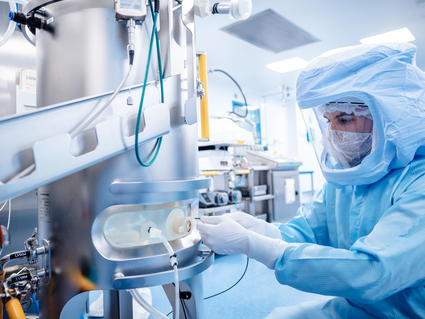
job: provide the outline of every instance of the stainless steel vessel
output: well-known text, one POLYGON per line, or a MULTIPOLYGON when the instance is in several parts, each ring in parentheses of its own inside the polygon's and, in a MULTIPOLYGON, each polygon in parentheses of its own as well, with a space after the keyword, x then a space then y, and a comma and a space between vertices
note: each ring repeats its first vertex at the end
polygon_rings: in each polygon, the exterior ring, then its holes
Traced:
MULTIPOLYGON (((53 276, 44 292, 41 318, 57 318, 67 301, 82 291, 94 289, 124 289, 167 284, 173 281, 166 249, 159 243, 146 238, 135 239, 151 223, 167 232, 169 217, 177 208, 188 218, 197 214, 198 200, 198 190, 208 187, 208 181, 199 178, 197 151, 197 126, 186 124, 184 117, 186 105, 182 93, 182 74, 175 71, 180 68, 168 65, 165 82, 165 103, 170 111, 171 131, 163 139, 159 154, 154 164, 147 168, 140 166, 131 150, 42 187, 39 191, 39 237, 49 239, 52 244, 52 258, 53 276)), ((46 1, 34 0, 28 4, 30 9, 42 7, 48 17, 53 18, 52 26, 54 31, 37 30, 36 38, 37 54, 37 99, 39 107, 111 91, 118 85, 127 67, 127 35, 125 25, 118 24, 114 19, 113 0, 78 0, 46 1)), ((203 255, 199 249, 200 238, 197 232, 191 230, 170 241, 179 261, 181 281, 195 276, 211 264, 210 255, 203 255)), ((184 56, 169 55, 171 46, 187 31, 181 18, 174 17, 173 2, 162 2, 161 9, 161 23, 160 36, 169 46, 164 53, 163 64, 181 64, 183 71, 184 56)), ((148 17, 143 26, 137 29, 136 56, 134 70, 128 84, 141 83, 145 68, 150 22, 148 17)), ((149 156, 155 142, 140 145, 143 157, 149 156)), ((146 105, 159 103, 157 94, 149 94, 146 99, 146 105)), ((152 70, 150 80, 155 79, 157 71, 152 70)))

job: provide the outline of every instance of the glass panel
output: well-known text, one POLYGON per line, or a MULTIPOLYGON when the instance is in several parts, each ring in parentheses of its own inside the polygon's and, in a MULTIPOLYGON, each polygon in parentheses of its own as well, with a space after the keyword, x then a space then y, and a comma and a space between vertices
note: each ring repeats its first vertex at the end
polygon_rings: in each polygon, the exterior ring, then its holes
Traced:
POLYGON ((150 237, 148 231, 151 226, 160 230, 165 238, 170 241, 183 237, 190 233, 192 229, 192 222, 190 216, 190 207, 188 206, 173 208, 167 208, 152 210, 117 212, 109 216, 106 220, 103 227, 103 231, 105 238, 109 244, 116 248, 132 248, 157 243, 161 241, 150 237))

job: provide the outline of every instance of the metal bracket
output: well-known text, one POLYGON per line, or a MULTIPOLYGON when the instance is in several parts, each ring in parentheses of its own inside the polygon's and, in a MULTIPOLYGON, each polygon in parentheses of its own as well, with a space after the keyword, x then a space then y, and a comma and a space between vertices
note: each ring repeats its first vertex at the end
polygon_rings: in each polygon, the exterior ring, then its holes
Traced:
MULTIPOLYGON (((0 202, 19 195, 38 187, 83 169, 119 154, 134 146, 134 132, 137 110, 133 109, 129 110, 126 104, 128 87, 118 94, 110 107, 114 110, 114 115, 99 122, 94 126, 82 132, 73 139, 68 133, 86 116, 91 109, 112 93, 99 95, 95 97, 77 100, 41 109, 35 112, 0 120, 0 136, 9 136, 10 138, 0 140, 0 148, 2 152, 0 159, 0 202), (20 174, 29 167, 33 168, 30 173, 20 174), (32 134, 22 134, 23 130, 32 134)), ((169 133, 171 129, 169 105, 164 104, 148 104, 145 108, 143 114, 144 129, 139 134, 140 143, 146 142, 169 133)), ((135 95, 141 95, 141 85, 131 88, 135 95)), ((168 80, 171 84, 178 80, 178 76, 168 80)), ((158 90, 154 87, 149 86, 147 91, 158 90)))
MULTIPOLYGON (((172 282, 174 277, 174 270, 170 270, 166 271, 141 275, 137 275, 127 276, 122 273, 118 273, 114 275, 113 280, 113 289, 130 289, 142 287, 147 287, 159 285, 172 282)), ((179 275, 179 280, 185 280, 205 270, 210 266, 211 266, 214 260, 214 254, 211 250, 206 254, 200 251, 200 260, 188 266, 184 267, 178 269, 179 275)))

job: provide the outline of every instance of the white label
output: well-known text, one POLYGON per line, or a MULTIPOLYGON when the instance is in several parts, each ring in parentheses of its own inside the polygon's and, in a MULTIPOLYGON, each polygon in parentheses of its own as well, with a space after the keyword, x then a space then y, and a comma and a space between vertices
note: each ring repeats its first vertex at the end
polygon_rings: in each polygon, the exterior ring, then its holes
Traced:
POLYGON ((121 0, 120 3, 120 7, 124 9, 131 9, 140 10, 142 7, 142 2, 139 0, 121 0))
POLYGON ((20 72, 20 89, 25 92, 29 92, 34 93, 36 92, 36 71, 31 69, 25 69, 20 72))
POLYGON ((285 196, 286 204, 290 204, 295 202, 295 180, 293 179, 285 179, 285 196))

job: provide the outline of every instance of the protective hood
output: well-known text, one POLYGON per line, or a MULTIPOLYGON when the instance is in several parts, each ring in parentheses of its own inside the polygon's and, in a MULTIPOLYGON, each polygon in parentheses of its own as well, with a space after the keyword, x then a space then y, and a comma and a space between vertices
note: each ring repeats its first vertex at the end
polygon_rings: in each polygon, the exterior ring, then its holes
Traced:
POLYGON ((363 45, 335 50, 324 54, 313 60, 299 76, 297 82, 297 98, 298 104, 301 109, 311 108, 347 96, 355 97, 363 101, 368 105, 374 120, 374 127, 375 143, 373 151, 363 159, 359 166, 342 170, 337 170, 322 168, 326 181, 341 185, 358 185, 374 183, 387 174, 390 170, 404 167, 410 163, 416 154, 424 155, 425 135, 425 73, 415 65, 416 46, 409 44, 399 44, 363 45))

